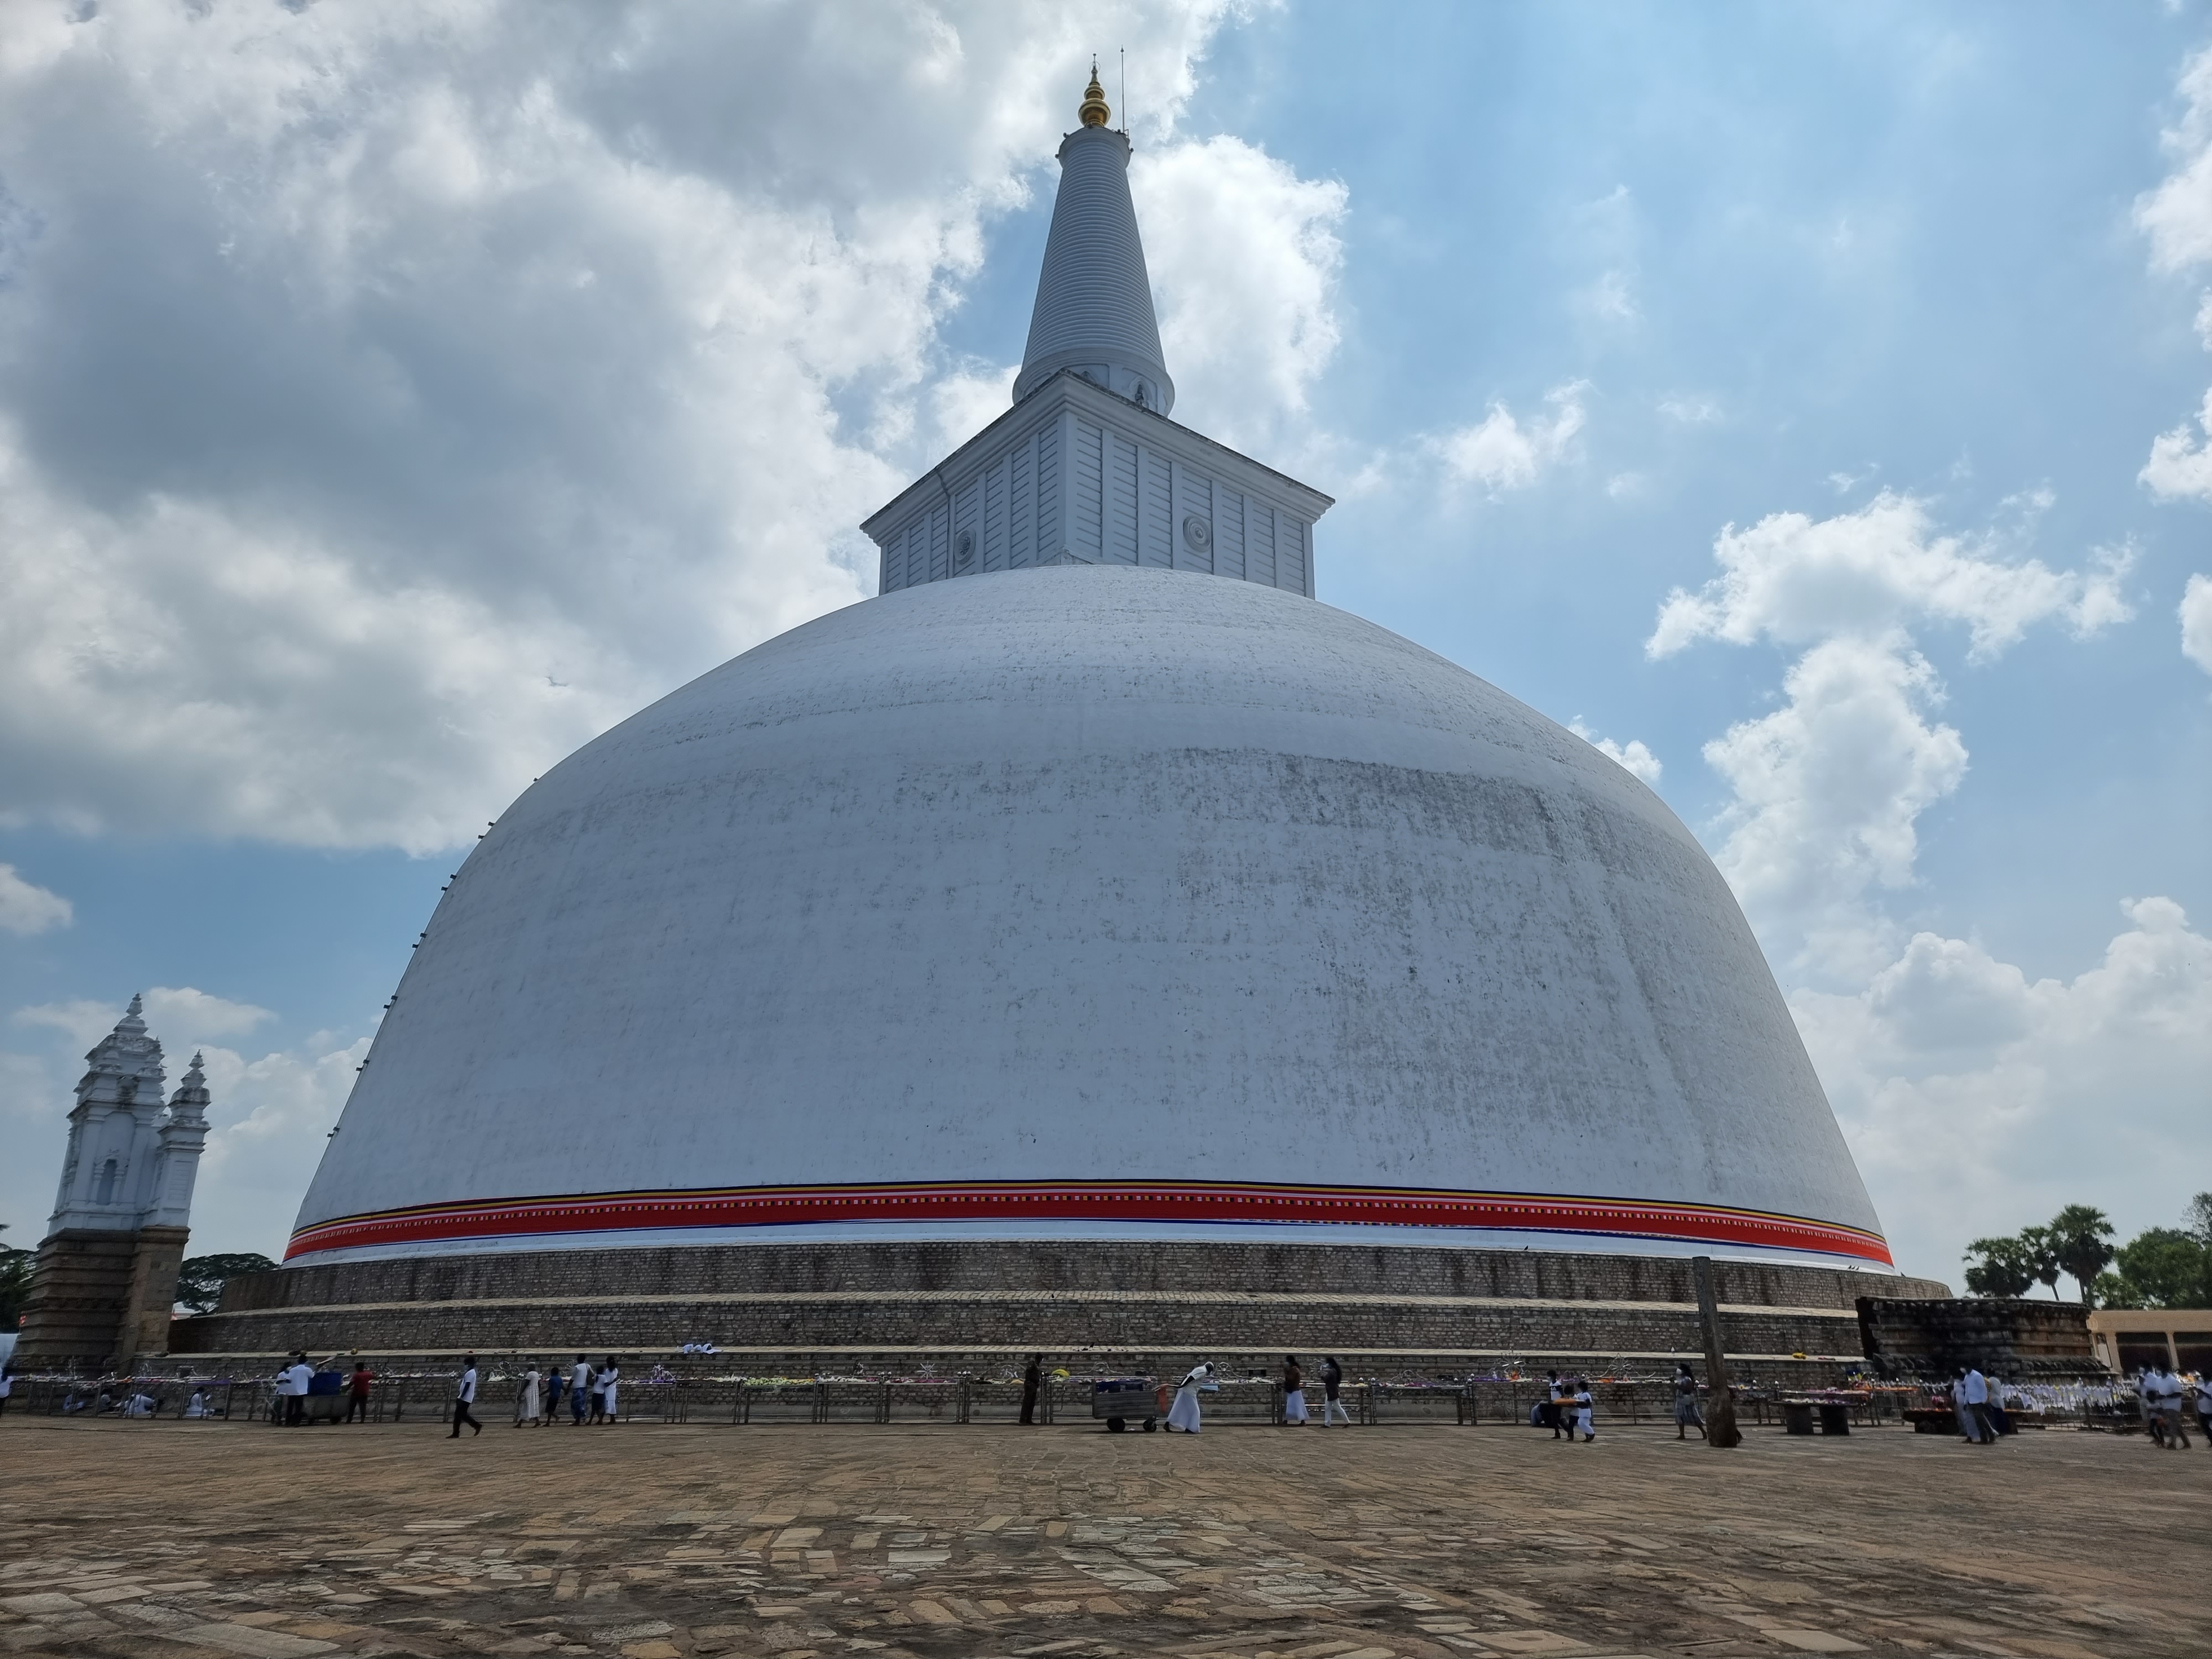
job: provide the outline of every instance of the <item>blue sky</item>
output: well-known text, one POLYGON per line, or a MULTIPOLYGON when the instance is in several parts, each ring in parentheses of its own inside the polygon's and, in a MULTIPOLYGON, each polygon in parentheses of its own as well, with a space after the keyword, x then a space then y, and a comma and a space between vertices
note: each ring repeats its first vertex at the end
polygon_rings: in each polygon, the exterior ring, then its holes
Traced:
POLYGON ((141 988, 173 1063, 207 1044, 218 1127, 195 1226, 203 1245, 276 1250, 380 1008, 459 851, 530 778, 598 729, 759 639, 873 587, 855 522, 1000 404, 1020 349, 1051 198, 1051 155, 1093 50, 1127 47, 1137 195, 1182 418, 1340 497, 1318 535, 1320 596, 1410 635, 1628 757, 1713 849, 1759 931, 1905 1266, 1954 1280, 1963 1241, 2087 1200, 2133 1229, 2170 1221, 2199 1186, 2212 1054, 2212 470, 2198 414, 2212 380, 2212 11, 2203 6, 1424 6, 527 9, 495 4, 289 10, 219 2, 204 18, 157 4, 27 9, 0 64, 0 1216, 29 1240, 49 1207, 77 1055, 141 988))

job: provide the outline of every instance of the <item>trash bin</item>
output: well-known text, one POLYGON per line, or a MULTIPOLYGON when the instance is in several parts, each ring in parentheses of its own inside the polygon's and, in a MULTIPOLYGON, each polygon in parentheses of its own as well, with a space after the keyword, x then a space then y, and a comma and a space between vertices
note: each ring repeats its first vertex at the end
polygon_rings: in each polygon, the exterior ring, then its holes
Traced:
POLYGON ((1847 1435, 1850 1432, 1848 1403, 1838 1401, 1826 1401, 1819 1403, 1820 1432, 1824 1435, 1847 1435))
POLYGON ((1811 1436, 1814 1432, 1814 1402, 1806 1399, 1785 1399, 1780 1403, 1786 1433, 1792 1435, 1811 1436))

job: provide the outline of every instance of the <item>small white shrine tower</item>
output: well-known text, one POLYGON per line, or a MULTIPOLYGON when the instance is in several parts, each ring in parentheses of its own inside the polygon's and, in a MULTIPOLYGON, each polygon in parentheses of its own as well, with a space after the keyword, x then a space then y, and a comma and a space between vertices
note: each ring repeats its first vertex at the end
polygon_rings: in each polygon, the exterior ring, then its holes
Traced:
POLYGON ((87 1054, 88 1069, 77 1085, 58 1201, 35 1260, 30 1297, 14 1362, 18 1369, 107 1370, 126 1367, 137 1355, 166 1353, 169 1319, 186 1240, 197 1166, 207 1137, 208 1091, 198 1054, 166 1106, 162 1050, 143 1022, 142 1000, 135 994, 115 1029, 87 1054))

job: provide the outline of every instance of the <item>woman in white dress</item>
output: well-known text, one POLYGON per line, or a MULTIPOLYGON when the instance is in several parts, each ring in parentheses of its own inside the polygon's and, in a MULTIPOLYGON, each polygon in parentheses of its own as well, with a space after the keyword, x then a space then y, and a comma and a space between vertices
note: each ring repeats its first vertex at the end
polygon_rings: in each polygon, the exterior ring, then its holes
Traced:
POLYGON ((516 1426, 538 1425, 542 1415, 541 1402, 541 1372, 533 1364, 526 1374, 518 1394, 514 1422, 516 1426))
POLYGON ((618 1410, 617 1391, 619 1378, 619 1366, 616 1358, 611 1355, 601 1374, 604 1395, 605 1422, 611 1425, 617 1421, 618 1410))
POLYGON ((1285 1356, 1284 1373, 1285 1400, 1282 1420, 1285 1425, 1304 1425, 1309 1419, 1303 1387, 1303 1372, 1295 1356, 1285 1356))
POLYGON ((1194 1434, 1200 1431, 1200 1413, 1198 1396, 1200 1387, 1212 1379, 1212 1370, 1209 1364, 1201 1362, 1188 1372, 1179 1385, 1166 1420, 1167 1429, 1194 1434))

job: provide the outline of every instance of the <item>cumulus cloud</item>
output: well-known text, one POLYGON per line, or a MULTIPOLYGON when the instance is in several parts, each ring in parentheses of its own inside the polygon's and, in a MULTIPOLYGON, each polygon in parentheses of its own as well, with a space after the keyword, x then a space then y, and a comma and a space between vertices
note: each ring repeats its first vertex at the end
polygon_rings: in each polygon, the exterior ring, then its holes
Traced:
POLYGON ((1583 398, 1589 383, 1577 380, 1553 389, 1544 399, 1550 414, 1533 416, 1524 424, 1502 403, 1492 404, 1484 421, 1431 439, 1429 447, 1442 464, 1447 479, 1455 485, 1480 486, 1493 497, 1534 484, 1543 472, 1566 453, 1586 422, 1583 398))
POLYGON ((2212 260, 2212 48, 2207 48, 2185 61, 2177 89, 2185 106, 2179 122, 2162 133, 2162 144, 2173 161, 2173 169, 2156 187, 2138 198, 2134 207, 2135 222, 2150 240, 2153 269, 2176 272, 2212 260))
POLYGON ((1795 993, 1792 1010, 1905 1266, 1956 1281, 1962 1248, 1973 1237, 2011 1231, 2066 1203, 2128 1193, 2141 1212, 2115 1216, 2124 1234, 2169 1218, 2202 1182, 2190 1160, 2174 1155, 2200 1138, 2206 1076, 2212 1076, 2212 940, 2191 929, 2183 907, 2164 897, 2124 902, 2129 927, 2112 939, 2101 963, 2071 979, 2033 979, 1974 942, 1918 933, 1856 994, 1795 993))
POLYGON ((2184 655, 2209 674, 2212 674, 2212 577, 2194 573, 2189 577, 2179 610, 2184 655))
POLYGON ((64 897, 21 878, 13 864, 0 863, 0 930, 26 937, 71 925, 74 914, 72 903, 64 897))
POLYGON ((1878 637, 1917 619, 1967 625, 1977 659, 1996 656, 2038 622, 2057 619, 2080 635, 2131 616, 2119 584, 2134 561, 2130 550, 2101 551, 2090 572, 2052 571, 2038 560, 2008 561, 1959 537, 1936 534, 1924 505, 1913 497, 1886 491, 1860 510, 1819 521, 1796 513, 1773 514, 1747 530, 1725 527, 1713 549, 1723 572, 1694 593, 1676 588, 1663 603, 1646 652, 1661 659, 1708 637, 1744 645, 1763 637, 1791 646, 1842 633, 1878 637))
POLYGON ((2203 439, 2187 421, 2154 439, 2149 457, 2137 477, 2160 499, 2195 498, 2212 501, 2212 392, 2209 392, 2195 420, 2203 439))
POLYGON ((1649 786, 1656 787, 1662 776, 1662 764, 1642 740, 1632 739, 1624 745, 1595 733, 1578 715, 1570 721, 1567 728, 1649 786))
MULTIPOLYGON (((214 995, 192 988, 155 987, 143 992, 143 1015, 151 1036, 163 1043, 165 1054, 174 1059, 214 1038, 246 1034, 276 1016, 267 1009, 214 995)), ((80 1046, 88 1048, 111 1032, 124 1015, 126 1005, 88 999, 30 1006, 19 1010, 10 1018, 16 1024, 58 1030, 80 1046)))
POLYGON ((366 1035, 349 1042, 337 1034, 319 1032, 298 1046, 249 1060, 233 1049, 210 1047, 205 1053, 212 1129, 204 1154, 195 1204, 195 1249, 257 1250, 279 1257, 304 1193, 371 1042, 366 1035))
POLYGON ((1785 950, 1793 966, 1852 975, 1869 968, 1887 943, 1886 924, 1865 903, 1873 888, 1901 889, 1912 880, 1919 813, 1955 790, 1967 767, 1967 749, 1956 729, 1929 721, 1928 714, 1942 698, 1935 670, 1899 635, 1827 640, 1803 654, 1784 677, 1784 705, 1759 719, 1738 723, 1705 746, 1704 757, 1729 785, 1733 797, 1716 826, 1725 835, 1715 860, 1752 917, 1785 950))
POLYGON ((1132 181, 1160 316, 1163 349, 1176 385, 1176 416, 1234 443, 1261 443, 1274 435, 1284 416, 1304 412, 1310 388, 1334 356, 1341 337, 1333 304, 1343 252, 1339 233, 1348 208, 1349 191, 1340 180, 1302 179, 1289 164, 1233 136, 1138 149, 1132 162, 1132 181))
MULTIPOLYGON (((2162 143, 2172 161, 2172 170, 2156 187, 2136 198, 2134 212, 2136 224, 2149 240, 2152 269, 2160 273, 2179 273, 2212 261, 2212 47, 2196 53, 2185 64, 2177 89, 2185 106, 2179 122, 2162 133, 2162 143)), ((2212 500, 2212 392, 2208 392, 2193 431, 2188 420, 2156 437, 2138 479, 2160 498, 2212 500)), ((2212 349, 2212 293, 2203 296, 2196 319, 2200 338, 2212 349)))
POLYGON ((1941 677, 1917 647, 1911 628, 1929 622, 1966 627, 1972 661, 1992 659, 2038 623, 2056 622, 2080 635, 2129 617, 2120 584, 2134 557, 2127 548, 2099 553, 2087 571, 2052 570, 2036 559, 2005 559, 1992 544, 1938 533, 1917 501, 1885 491, 1863 508, 1820 521, 1798 514, 1774 514, 1744 532, 1728 526, 1714 544, 1721 573, 1694 593, 1676 588, 1662 605, 1646 652, 1662 659, 1705 639, 1804 647, 1784 676, 1779 707, 1735 725, 1705 746, 1705 757, 1730 786, 1732 798, 1713 826, 1723 839, 1715 858, 1772 952, 1797 971, 1855 980, 1874 970, 1894 947, 1893 931, 1875 899, 1913 881, 1919 814, 1957 789, 1969 759, 1960 732, 1934 718, 1944 698, 1941 677))
MULTIPOLYGON (((763 637, 868 591, 874 563, 853 526, 920 465, 939 320, 978 264, 984 224, 1044 181, 1097 31, 1146 43, 1130 66, 1158 132, 1171 127, 1224 6, 1212 0, 1141 0, 1083 16, 1004 0, 948 18, 926 8, 523 5, 514 0, 408 0, 369 9, 115 3, 15 8, 0 58, 0 814, 96 828, 155 794, 174 827, 329 846, 457 844, 550 761, 656 694, 763 637)), ((1324 359, 1334 334, 1310 302, 1285 289, 1267 315, 1306 317, 1299 362, 1324 359)))

